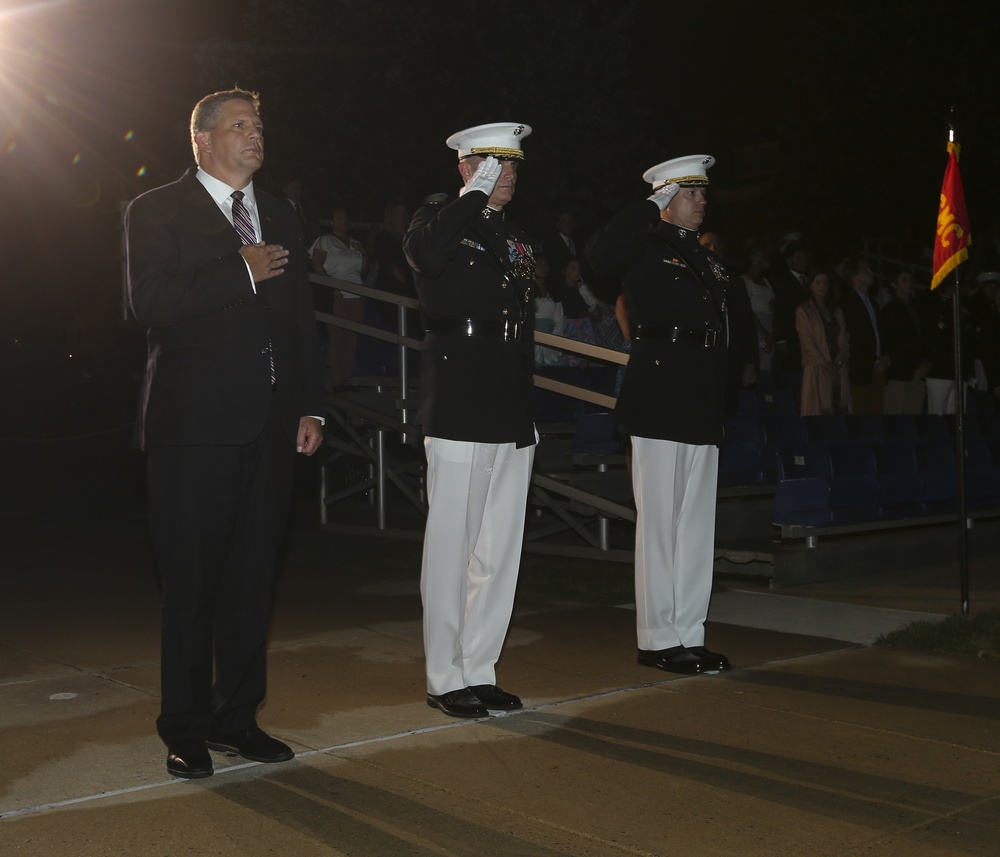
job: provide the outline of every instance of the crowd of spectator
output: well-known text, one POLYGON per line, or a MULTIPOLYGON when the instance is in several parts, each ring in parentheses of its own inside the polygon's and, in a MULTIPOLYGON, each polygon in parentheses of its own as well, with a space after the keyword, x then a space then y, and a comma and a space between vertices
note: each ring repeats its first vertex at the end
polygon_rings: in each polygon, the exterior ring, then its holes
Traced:
MULTIPOLYGON (((928 269, 883 259, 865 258, 862 248, 852 247, 836 259, 816 259, 807 240, 797 233, 773 242, 745 241, 736 256, 724 256, 720 236, 707 230, 701 237, 724 261, 737 286, 746 291, 752 311, 753 337, 757 343, 757 369, 778 384, 794 391, 802 416, 829 413, 878 414, 955 413, 960 394, 975 396, 981 408, 1000 408, 1000 241, 987 240, 962 280, 961 322, 964 390, 955 387, 954 281, 947 281, 931 292, 928 269)), ((586 237, 579 234, 573 212, 561 210, 533 245, 536 250, 535 329, 626 353, 630 346, 628 312, 619 284, 599 279, 585 259, 586 237)), ((352 224, 344 207, 335 208, 327 219, 302 210, 300 182, 296 178, 283 184, 283 195, 302 217, 312 271, 413 297, 413 281, 401 246, 412 212, 400 198, 387 201, 381 223, 352 224), (341 276, 330 269, 343 254, 350 256, 350 276, 341 276)), ((317 305, 337 315, 395 330, 395 306, 325 290, 317 305)), ((356 337, 333 326, 325 327, 333 387, 345 385, 355 373, 356 337)), ((589 366, 595 358, 551 347, 535 346, 536 366, 589 366)), ((730 383, 752 383, 754 377, 736 372, 730 383)), ((410 332, 419 336, 419 315, 410 314, 410 332)), ((391 348, 383 343, 383 364, 393 362, 391 348)))

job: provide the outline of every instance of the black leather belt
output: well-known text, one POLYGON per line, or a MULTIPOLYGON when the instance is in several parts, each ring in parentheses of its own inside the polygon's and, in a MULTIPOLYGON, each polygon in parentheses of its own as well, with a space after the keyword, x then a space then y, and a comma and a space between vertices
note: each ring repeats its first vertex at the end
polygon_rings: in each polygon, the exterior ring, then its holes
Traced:
POLYGON ((722 334, 720 330, 706 328, 701 330, 688 330, 675 327, 667 328, 639 324, 634 337, 636 340, 645 339, 666 339, 672 342, 688 341, 702 345, 706 348, 716 348, 722 344, 722 334))
POLYGON ((469 318, 427 318, 426 323, 426 332, 431 333, 444 333, 464 336, 491 337, 499 338, 506 342, 521 342, 524 324, 518 320, 488 321, 482 321, 469 318))

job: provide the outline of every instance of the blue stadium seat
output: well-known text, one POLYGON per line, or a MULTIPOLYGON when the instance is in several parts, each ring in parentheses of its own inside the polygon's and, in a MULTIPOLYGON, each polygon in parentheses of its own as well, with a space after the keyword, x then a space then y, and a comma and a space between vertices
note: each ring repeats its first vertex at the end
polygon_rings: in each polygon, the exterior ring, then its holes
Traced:
POLYGON ((824 442, 833 445, 847 442, 848 438, 846 426, 843 415, 829 415, 809 416, 802 418, 809 440, 824 442))
POLYGON ((720 487, 730 487, 760 484, 764 481, 761 465, 761 447, 759 443, 748 441, 728 441, 720 447, 719 476, 718 483, 720 487))
POLYGON ((990 446, 984 439, 977 437, 965 442, 965 491, 968 504, 976 509, 995 508, 1000 507, 1000 467, 994 464, 990 446))
POLYGON ((830 446, 832 472, 834 476, 868 476, 874 478, 878 478, 878 471, 874 448, 872 444, 859 441, 852 441, 847 443, 830 446))
POLYGON ((953 436, 948 422, 943 415, 936 414, 922 414, 914 417, 917 427, 920 439, 949 439, 953 436))
POLYGON ((1000 438, 1000 413, 990 413, 980 412, 977 416, 977 420, 979 424, 980 435, 989 438, 1000 438))
POLYGON ((771 392, 777 389, 777 382, 773 373, 765 370, 758 371, 755 388, 758 392, 771 392))
POLYGON ((595 364, 586 368, 588 379, 587 389, 609 396, 614 396, 614 392, 618 369, 618 364, 613 365, 595 364))
POLYGON ((875 455, 871 444, 859 441, 830 446, 830 452, 832 472, 830 506, 838 523, 846 523, 875 520, 882 516, 879 503, 880 491, 875 455))
POLYGON ((804 478, 781 480, 776 484, 771 517, 771 522, 778 525, 791 524, 820 527, 834 523, 834 514, 830 507, 830 496, 831 492, 829 480, 821 477, 804 478))
POLYGON ((921 476, 913 441, 900 440, 896 442, 873 446, 876 463, 879 485, 879 500, 880 516, 884 518, 903 517, 922 514, 923 480, 921 476))
POLYGON ((595 455, 612 455, 620 452, 620 445, 616 432, 616 427, 613 413, 606 411, 601 412, 581 413, 577 421, 572 446, 572 452, 595 455))
POLYGON ((768 414, 799 415, 794 392, 789 389, 777 388, 773 390, 760 390, 756 391, 757 412, 763 415, 768 414))
POLYGON ((724 443, 737 442, 750 442, 759 445, 764 442, 763 428, 759 419, 756 414, 739 413, 727 418, 724 424, 724 443))
POLYGON ((951 438, 929 438, 914 445, 920 473, 924 484, 922 503, 924 510, 931 513, 941 513, 954 510, 958 495, 958 482, 954 446, 951 438))
POLYGON ((880 494, 880 484, 876 476, 863 474, 849 474, 830 478, 830 497, 829 504, 834 520, 838 523, 854 523, 881 519, 880 494))
POLYGON ((861 415, 849 415, 844 418, 849 440, 860 440, 872 442, 883 441, 884 435, 883 418, 879 416, 861 415))
POLYGON ((915 416, 907 414, 893 414, 883 416, 884 436, 886 440, 904 439, 914 441, 920 437, 915 416))
POLYGON ((748 388, 742 388, 739 392, 737 407, 738 414, 757 414, 757 394, 755 390, 748 388))
POLYGON ((779 481, 814 477, 828 479, 833 475, 830 447, 822 443, 806 442, 798 444, 781 447, 778 452, 778 469, 777 476, 779 481))
MULTIPOLYGON (((582 411, 580 399, 540 388, 536 386, 533 390, 534 419, 536 423, 575 423, 582 411)), ((590 381, 587 371, 584 367, 564 366, 536 367, 535 374, 568 384, 588 389, 590 381)))
POLYGON ((809 436, 803 418, 793 414, 766 414, 761 417, 765 444, 780 447, 789 445, 809 442, 809 436))

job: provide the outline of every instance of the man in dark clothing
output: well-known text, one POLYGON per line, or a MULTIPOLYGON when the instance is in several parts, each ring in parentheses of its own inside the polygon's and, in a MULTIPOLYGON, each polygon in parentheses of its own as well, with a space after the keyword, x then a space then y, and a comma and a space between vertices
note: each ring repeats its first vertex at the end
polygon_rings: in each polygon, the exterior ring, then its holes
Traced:
POLYGON ((884 350, 893 356, 885 374, 884 413, 917 415, 923 412, 926 390, 925 380, 930 364, 926 357, 921 320, 914 294, 914 279, 912 271, 904 268, 897 271, 890 282, 892 296, 879 312, 879 322, 884 350))
POLYGON ((532 418, 534 260, 529 242, 506 218, 504 208, 513 196, 523 140, 532 129, 521 124, 495 123, 456 133, 446 143, 459 152, 459 171, 465 184, 460 197, 448 205, 428 204, 416 211, 403 245, 414 272, 426 328, 417 419, 425 431, 428 507, 421 582, 428 705, 456 717, 482 717, 490 710, 521 709, 521 699, 496 687, 495 669, 510 620, 519 566, 528 487, 537 437, 532 418))
POLYGON ((845 263, 842 270, 846 286, 841 297, 841 305, 850 342, 849 373, 852 402, 852 413, 858 415, 882 415, 884 402, 885 372, 891 361, 890 356, 884 352, 876 308, 868 295, 874 280, 874 275, 866 260, 853 258, 845 263))
POLYGON ((230 751, 257 762, 290 760, 293 750, 257 727, 256 712, 265 695, 267 634, 275 564, 291 501, 296 452, 312 455, 321 443, 325 403, 322 368, 299 222, 290 206, 253 188, 253 177, 263 162, 263 136, 257 96, 239 89, 205 96, 191 116, 191 136, 197 165, 178 181, 147 192, 129 204, 126 219, 129 300, 135 317, 148 329, 148 356, 137 435, 148 460, 150 520, 155 551, 163 583, 160 736, 168 747, 167 770, 177 777, 200 778, 214 773, 208 749, 230 751))
POLYGON ((802 371, 800 346, 795 324, 796 309, 810 296, 808 284, 811 255, 807 247, 799 241, 787 244, 782 254, 784 264, 775 266, 768 279, 775 294, 774 317, 775 355, 782 372, 796 374, 802 371))
POLYGON ((672 672, 694 674, 729 669, 727 657, 704 648, 704 631, 712 585, 719 448, 723 435, 727 364, 726 338, 729 289, 743 287, 742 281, 732 280, 716 256, 698 242, 698 231, 705 217, 707 170, 715 161, 712 156, 699 155, 671 160, 648 170, 643 177, 655 190, 651 197, 627 208, 595 233, 588 246, 589 259, 599 273, 622 278, 633 327, 631 356, 616 405, 616 417, 633 442, 632 480, 637 510, 635 570, 639 664, 672 672))

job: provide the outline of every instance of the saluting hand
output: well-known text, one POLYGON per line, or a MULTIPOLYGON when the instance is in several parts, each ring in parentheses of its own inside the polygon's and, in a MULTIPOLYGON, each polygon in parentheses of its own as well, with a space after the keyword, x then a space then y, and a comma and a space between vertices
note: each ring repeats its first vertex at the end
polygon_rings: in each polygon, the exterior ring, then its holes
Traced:
POLYGON ((254 244, 245 244, 239 251, 249 265, 255 283, 278 276, 283 273, 289 251, 280 245, 272 244, 266 245, 262 242, 254 244))
POLYGON ((491 195, 503 169, 501 162, 491 155, 485 158, 479 165, 462 192, 463 194, 472 191, 484 191, 487 196, 491 195))
POLYGON ((666 183, 657 189, 648 199, 654 202, 662 212, 667 207, 680 188, 679 184, 675 183, 666 183))

